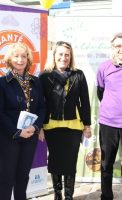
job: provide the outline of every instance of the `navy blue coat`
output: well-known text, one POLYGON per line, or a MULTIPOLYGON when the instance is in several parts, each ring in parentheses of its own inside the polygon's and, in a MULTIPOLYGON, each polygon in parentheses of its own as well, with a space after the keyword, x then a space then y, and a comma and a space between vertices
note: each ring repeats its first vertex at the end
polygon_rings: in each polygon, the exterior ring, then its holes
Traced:
MULTIPOLYGON (((5 75, 7 76, 0 77, 0 134, 6 134, 12 136, 18 131, 17 128, 17 123, 20 112, 21 111, 23 111, 27 109, 25 96, 23 91, 18 81, 14 77, 12 73, 10 72, 5 75)), ((31 99, 30 108, 30 112, 34 114, 38 115, 38 118, 34 124, 40 129, 42 127, 45 116, 45 106, 44 99, 42 91, 38 78, 34 76, 30 76, 32 77, 30 81, 30 95, 31 99)))

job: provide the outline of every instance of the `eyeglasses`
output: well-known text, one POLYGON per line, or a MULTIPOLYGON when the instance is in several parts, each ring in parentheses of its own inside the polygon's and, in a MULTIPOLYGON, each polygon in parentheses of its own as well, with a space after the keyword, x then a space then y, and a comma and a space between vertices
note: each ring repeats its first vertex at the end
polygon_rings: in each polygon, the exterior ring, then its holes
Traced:
POLYGON ((119 45, 113 45, 114 48, 118 49, 122 48, 122 44, 117 44, 119 45))

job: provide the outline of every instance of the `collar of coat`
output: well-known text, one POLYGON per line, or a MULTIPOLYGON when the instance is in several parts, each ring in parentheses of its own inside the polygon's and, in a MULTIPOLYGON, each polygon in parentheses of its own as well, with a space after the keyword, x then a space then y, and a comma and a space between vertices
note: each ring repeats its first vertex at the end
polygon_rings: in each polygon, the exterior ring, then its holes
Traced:
MULTIPOLYGON (((15 78, 13 74, 12 75, 11 71, 10 71, 6 73, 6 78, 7 82, 9 82, 13 79, 15 78)), ((34 80, 33 76, 29 75, 31 76, 31 80, 34 80)))

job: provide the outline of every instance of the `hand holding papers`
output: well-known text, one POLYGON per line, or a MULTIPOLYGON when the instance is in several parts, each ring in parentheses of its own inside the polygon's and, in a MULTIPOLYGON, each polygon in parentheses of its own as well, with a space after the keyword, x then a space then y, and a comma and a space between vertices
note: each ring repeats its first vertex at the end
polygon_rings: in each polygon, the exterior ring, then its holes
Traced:
POLYGON ((26 128, 31 125, 33 125, 36 120, 38 117, 38 116, 32 113, 30 113, 26 111, 21 111, 19 117, 17 125, 17 129, 21 129, 21 130, 26 128))
POLYGON ((88 147, 90 146, 90 142, 88 137, 87 139, 85 136, 82 136, 82 145, 87 148, 88 147))

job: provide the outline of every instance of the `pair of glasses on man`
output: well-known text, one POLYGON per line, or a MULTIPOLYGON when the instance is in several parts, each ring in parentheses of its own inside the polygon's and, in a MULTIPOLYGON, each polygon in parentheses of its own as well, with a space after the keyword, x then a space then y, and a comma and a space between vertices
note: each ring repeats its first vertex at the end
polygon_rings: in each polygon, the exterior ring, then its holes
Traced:
POLYGON ((120 49, 122 48, 122 44, 117 44, 112 46, 114 47, 114 48, 119 50, 120 49))

